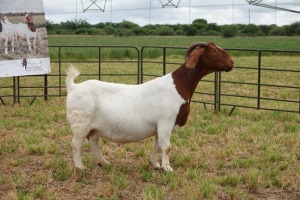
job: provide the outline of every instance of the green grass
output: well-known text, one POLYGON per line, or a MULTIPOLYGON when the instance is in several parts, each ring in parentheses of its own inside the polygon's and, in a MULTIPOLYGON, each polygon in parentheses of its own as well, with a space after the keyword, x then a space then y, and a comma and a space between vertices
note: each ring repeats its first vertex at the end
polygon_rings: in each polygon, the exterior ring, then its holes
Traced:
POLYGON ((83 36, 69 35, 65 36, 57 35, 48 35, 49 45, 115 45, 129 45, 139 47, 151 45, 158 46, 179 46, 186 47, 195 42, 207 42, 211 41, 217 44, 223 48, 245 48, 268 49, 291 50, 299 50, 300 42, 298 37, 243 37, 227 38, 207 36, 196 36, 192 37, 188 36, 143 36, 125 37, 103 36, 83 36))
MULTIPOLYGON (((83 161, 87 168, 83 171, 74 168, 70 142, 72 137, 65 115, 65 97, 57 98, 51 98, 46 102, 40 97, 30 106, 31 98, 22 98, 21 103, 12 107, 0 105, 1 118, 0 123, 0 157, 1 161, 0 178, 0 196, 4 199, 186 199, 298 199, 300 195, 300 119, 299 114, 238 108, 229 116, 230 107, 223 106, 220 113, 214 113, 212 105, 206 111, 202 104, 192 103, 190 116, 186 126, 175 131, 171 138, 172 149, 170 163, 174 169, 174 173, 164 173, 155 170, 150 166, 149 161, 153 146, 153 137, 140 142, 120 145, 104 141, 99 142, 104 155, 111 164, 104 167, 98 167, 87 141, 83 148, 83 161)), ((264 72, 262 81, 269 84, 278 83, 299 86, 299 77, 284 72, 268 74, 264 72)), ((290 67, 297 69, 300 61, 298 57, 274 57, 264 57, 264 67, 290 67)), ((231 72, 222 74, 224 80, 237 80, 247 82, 256 82, 256 70, 245 70, 235 69, 231 72)), ((107 73, 113 73, 136 72, 136 65, 131 63, 121 64, 103 64, 103 70, 107 73)), ((256 91, 254 87, 225 84, 221 86, 223 92, 241 94, 255 95, 256 91)), ((268 89, 263 92, 263 96, 299 99, 299 91, 295 90, 287 91, 268 89)), ((136 84, 136 76, 103 76, 103 80, 136 84)), ((238 65, 255 66, 258 61, 252 56, 238 56, 233 58, 238 65)), ((43 77, 22 77, 22 84, 27 86, 43 84, 43 77)), ((145 65, 145 72, 161 75, 161 65, 145 65)), ((98 70, 94 64, 81 64, 79 67, 83 73, 92 73, 98 70)), ((197 89, 201 91, 212 91, 212 83, 201 82, 197 89)), ((34 93, 43 94, 41 89, 22 89, 22 94, 34 93)), ((49 77, 49 85, 57 85, 59 80, 57 76, 49 77)), ((212 101, 211 97, 204 95, 194 95, 195 99, 212 101)), ((256 105, 251 99, 241 99, 241 103, 256 105)), ((96 77, 88 75, 78 78, 77 82, 96 77)), ((52 64, 53 75, 58 73, 58 64, 52 64)), ((175 62, 182 62, 182 57, 176 57, 167 58, 175 62)), ((236 99, 228 97, 223 99, 226 103, 236 102, 236 99)), ((167 72, 172 71, 177 65, 167 65, 167 72)), ((287 108, 291 105, 278 103, 279 108, 287 108)), ((265 102, 263 106, 274 106, 273 102, 265 102)), ((49 94, 57 94, 57 89, 50 89, 49 94)), ((11 98, 4 98, 7 105, 11 104, 11 98)), ((62 64, 63 73, 69 64, 62 64)), ((213 74, 204 79, 213 80, 213 74)), ((147 77, 148 81, 154 77, 147 77)), ((2 79, 1 84, 7 79, 2 79)), ((67 92, 63 89, 63 95, 67 92)))
POLYGON ((153 138, 136 143, 121 145, 101 141, 100 145, 106 158, 112 163, 106 167, 98 167, 87 143, 84 146, 83 160, 88 169, 84 171, 74 170, 70 142, 72 136, 65 118, 65 98, 51 98, 47 103, 39 99, 30 107, 25 103, 20 105, 0 107, 3 118, 0 122, 0 153, 2 165, 0 179, 0 195, 9 199, 61 199, 62 197, 74 199, 177 199, 212 199, 229 198, 233 199, 266 198, 280 199, 284 198, 297 199, 300 193, 300 167, 300 156, 299 152, 300 144, 299 115, 295 114, 252 110, 238 108, 230 118, 226 112, 215 114, 210 107, 207 112, 201 104, 192 104, 190 117, 187 125, 183 128, 176 131, 171 138, 172 150, 170 162, 174 169, 174 173, 163 173, 155 170, 148 164, 152 149, 153 138))
MULTIPOLYGON (((223 48, 237 48, 281 50, 299 50, 300 42, 299 37, 256 37, 250 38, 240 37, 225 39, 221 37, 195 36, 196 37, 173 36, 166 37, 150 36, 121 37, 105 36, 75 36, 77 35, 60 36, 50 35, 48 38, 50 46, 55 46, 72 45, 81 47, 79 48, 65 48, 61 53, 63 59, 83 60, 90 59, 98 59, 98 48, 84 48, 79 46, 91 45, 92 46, 119 46, 126 45, 134 47, 141 48, 144 46, 159 46, 182 47, 186 47, 195 42, 213 42, 223 48)), ((120 49, 103 48, 101 51, 102 53, 102 59, 115 59, 127 57, 133 59, 137 57, 137 53, 135 49, 124 50, 120 49)), ((162 55, 162 50, 154 48, 155 49, 145 49, 143 56, 149 58, 157 58, 162 55)), ((250 56, 258 53, 253 53, 245 51, 232 51, 232 55, 237 56, 250 56)), ((181 56, 184 54, 184 50, 179 50, 167 49, 168 54, 173 55, 181 56)), ((58 48, 54 48, 50 50, 50 57, 54 60, 58 60, 58 48)))

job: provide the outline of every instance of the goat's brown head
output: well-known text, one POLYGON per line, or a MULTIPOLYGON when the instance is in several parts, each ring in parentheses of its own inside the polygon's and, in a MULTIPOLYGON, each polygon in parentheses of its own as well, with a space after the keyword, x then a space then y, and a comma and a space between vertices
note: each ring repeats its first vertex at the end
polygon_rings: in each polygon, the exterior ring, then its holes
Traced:
POLYGON ((25 18, 27 23, 33 23, 33 21, 34 15, 31 13, 27 14, 26 13, 25 18))
POLYGON ((234 63, 232 59, 227 52, 223 49, 217 46, 214 43, 210 42, 208 43, 196 43, 192 45, 187 49, 186 54, 186 67, 191 69, 195 68, 199 68, 203 67, 204 68, 210 72, 217 71, 225 71, 227 72, 232 70, 234 66, 234 63))

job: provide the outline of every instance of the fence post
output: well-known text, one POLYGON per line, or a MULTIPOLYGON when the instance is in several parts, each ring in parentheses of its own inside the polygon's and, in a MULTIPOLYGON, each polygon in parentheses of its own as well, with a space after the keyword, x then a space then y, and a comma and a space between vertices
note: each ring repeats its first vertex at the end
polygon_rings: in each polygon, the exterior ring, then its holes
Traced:
POLYGON ((44 100, 47 101, 48 99, 48 78, 47 74, 45 75, 44 76, 44 100))
POLYGON ((164 47, 163 50, 163 75, 167 74, 166 73, 166 47, 164 47))
POLYGON ((12 105, 14 105, 16 102, 18 97, 17 92, 18 88, 16 86, 16 77, 13 77, 13 101, 12 105))
POLYGON ((258 82, 257 87, 258 85, 257 93, 258 91, 257 96, 257 107, 258 111, 260 109, 260 105, 261 91, 261 50, 259 50, 258 53, 258 82))
POLYGON ((140 67, 140 62, 141 64, 140 59, 140 53, 139 49, 136 48, 138 54, 138 58, 137 65, 138 63, 137 70, 137 84, 140 84, 140 75, 141 77, 140 70, 141 70, 140 67))
POLYGON ((101 46, 99 46, 98 49, 98 79, 101 80, 101 46))
POLYGON ((140 58, 140 84, 144 83, 143 82, 143 57, 144 45, 141 49, 140 58))
POLYGON ((215 79, 214 84, 215 82, 214 95, 214 111, 216 112, 220 112, 220 93, 221 77, 220 72, 215 72, 215 79))
POLYGON ((299 115, 300 113, 300 93, 299 95, 299 115))
POLYGON ((62 91, 61 78, 61 46, 59 46, 58 57, 59 62, 58 60, 59 64, 59 96, 61 97, 62 96, 61 92, 62 94, 61 89, 62 91))

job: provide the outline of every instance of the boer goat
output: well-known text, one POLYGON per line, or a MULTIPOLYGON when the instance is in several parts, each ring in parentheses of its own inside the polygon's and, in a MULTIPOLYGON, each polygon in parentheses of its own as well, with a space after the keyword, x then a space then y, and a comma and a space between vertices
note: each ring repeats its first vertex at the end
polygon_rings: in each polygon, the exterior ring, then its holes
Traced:
POLYGON ((66 102, 67 114, 67 118, 73 133, 72 146, 75 166, 81 169, 85 169, 81 156, 81 149, 85 138, 87 138, 100 166, 108 163, 99 149, 98 142, 99 137, 118 143, 125 143, 138 141, 155 135, 155 140, 154 149, 150 161, 154 168, 161 168, 165 171, 173 171, 169 164, 170 146, 170 139, 172 130, 176 127, 185 125, 190 111, 190 106, 191 98, 201 78, 210 73, 217 71, 228 71, 232 70, 234 66, 232 58, 221 48, 210 42, 211 43, 196 43, 192 45, 187 49, 185 62, 177 69, 173 72, 140 85, 129 85, 104 82, 96 80, 90 80, 77 84, 74 83, 74 79, 81 73, 75 67, 71 67, 67 72, 66 82, 68 94, 66 102), (162 167, 158 161, 158 152, 161 148, 162 154, 162 167))
POLYGON ((2 29, 0 32, 0 41, 3 40, 4 40, 4 54, 8 54, 8 42, 11 42, 11 52, 14 52, 14 47, 15 33, 14 28, 15 28, 13 24, 9 21, 5 15, 0 15, 0 22, 2 29))
POLYGON ((25 22, 27 23, 21 23, 15 24, 15 31, 17 39, 19 36, 22 40, 26 40, 28 45, 28 49, 31 53, 32 51, 31 39, 33 39, 33 46, 34 52, 36 49, 37 29, 36 28, 33 21, 33 15, 31 14, 27 14, 25 17, 25 22))

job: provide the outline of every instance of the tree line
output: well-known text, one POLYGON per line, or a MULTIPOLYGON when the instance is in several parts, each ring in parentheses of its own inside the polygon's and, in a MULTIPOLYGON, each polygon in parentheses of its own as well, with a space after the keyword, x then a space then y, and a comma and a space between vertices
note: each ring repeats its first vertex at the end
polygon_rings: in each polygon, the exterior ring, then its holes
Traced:
POLYGON ((58 23, 54 23, 50 21, 46 21, 46 25, 48 34, 58 34, 65 35, 69 34, 88 35, 103 35, 126 36, 145 36, 149 35, 166 36, 222 36, 228 38, 238 36, 300 36, 300 22, 295 22, 289 25, 280 26, 274 25, 265 25, 245 24, 223 25, 219 25, 215 23, 209 23, 204 19, 196 19, 190 24, 177 24, 173 25, 167 24, 162 25, 160 24, 140 26, 138 24, 125 20, 119 23, 106 22, 102 22, 95 24, 90 24, 85 20, 74 20, 58 23))

